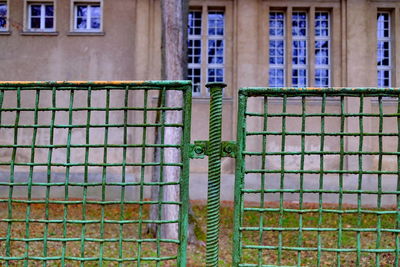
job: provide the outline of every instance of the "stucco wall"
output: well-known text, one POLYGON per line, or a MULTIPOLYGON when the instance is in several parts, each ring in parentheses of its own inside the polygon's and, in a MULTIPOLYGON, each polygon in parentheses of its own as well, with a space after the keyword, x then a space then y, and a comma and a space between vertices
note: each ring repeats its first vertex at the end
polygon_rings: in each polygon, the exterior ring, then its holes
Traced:
MULTIPOLYGON (((10 16, 13 20, 10 29, 11 34, 0 34, 0 80, 126 80, 160 79, 161 65, 161 31, 160 4, 158 0, 103 0, 104 10, 103 35, 70 35, 70 18, 71 7, 69 1, 56 1, 57 35, 26 35, 22 33, 24 21, 22 0, 11 0, 9 4, 10 16)), ((192 6, 208 5, 225 8, 227 29, 226 40, 229 44, 226 50, 227 87, 224 95, 223 140, 235 140, 236 134, 237 88, 242 87, 267 85, 268 65, 267 51, 268 39, 268 11, 272 9, 289 10, 303 9, 312 12, 319 9, 329 10, 332 15, 331 70, 332 86, 345 86, 349 87, 376 86, 376 11, 382 9, 392 11, 395 23, 394 32, 395 38, 400 35, 400 4, 394 1, 345 0, 321 1, 235 0, 194 0, 190 2, 192 6)), ((209 107, 207 98, 193 98, 192 140, 208 140, 208 111, 209 107)), ((198 173, 192 178, 206 180, 207 160, 191 160, 191 173, 198 173)), ((232 174, 234 170, 234 161, 230 159, 223 159, 222 169, 224 174, 232 174)), ((397 161, 386 156, 383 160, 383 166, 391 170, 396 168, 397 161)), ((252 99, 249 105, 251 111, 260 112, 262 107, 262 101, 252 99)), ((349 100, 346 104, 346 111, 358 113, 356 100, 349 100)), ((357 131, 357 118, 346 120, 346 129, 357 131)), ((395 69, 393 81, 394 86, 400 86, 400 68, 395 69)), ((375 120, 365 120, 365 130, 369 131, 377 127, 375 120)), ((371 157, 365 163, 365 168, 376 168, 377 158, 371 157)), ((377 150, 377 139, 366 140, 366 147, 377 150)), ((365 106, 366 111, 376 112, 377 104, 372 101, 365 106)), ((346 148, 357 150, 358 144, 346 138, 346 148)), ((288 109, 297 110, 301 107, 301 102, 290 102, 288 109)), ((298 140, 289 140, 287 144, 297 150, 300 145, 298 140)), ((337 101, 329 103, 328 109, 336 110, 340 108, 337 101)), ((248 148, 258 148, 259 140, 249 141, 248 148)), ((132 96, 130 102, 134 105, 140 104, 141 98, 132 96)), ((249 129, 259 128, 259 121, 249 122, 249 129)), ((22 138, 31 139, 31 132, 21 132, 22 138)), ((345 163, 352 168, 357 168, 356 161, 352 160, 345 163)), ((400 43, 393 39, 394 51, 400 50, 400 43)), ((140 134, 130 133, 130 137, 133 142, 139 138, 140 134)), ((400 57, 393 57, 394 66, 400 66, 400 57)), ((328 164, 333 168, 337 167, 338 161, 333 159, 328 164)), ((338 122, 333 122, 327 126, 337 130, 338 122)), ((319 122, 312 123, 311 129, 319 129, 319 122)), ((192 198, 204 198, 194 190, 192 198)), ((318 143, 311 139, 307 146, 313 147, 318 143)), ((271 159, 272 166, 279 165, 278 159, 271 159)), ((271 106, 277 110, 282 109, 278 102, 271 106)), ((6 140, 12 136, 11 132, 0 137, 6 140)), ((256 166, 260 163, 256 159, 248 164, 256 166)), ((394 108, 387 102, 384 109, 390 110, 394 108)), ((120 131, 111 137, 117 139, 122 135, 120 131)), ((97 101, 104 103, 104 97, 99 97, 97 101)), ((44 97, 44 102, 50 103, 50 98, 44 97)), ((104 118, 99 114, 95 119, 100 120, 104 118)), ((226 178, 232 185, 234 179, 226 178)), ((331 143, 332 149, 339 144, 331 143)), ((274 145, 274 139, 269 145, 274 145)), ((275 143, 279 144, 278 137, 275 143)), ((39 138, 45 135, 39 134, 39 138)))

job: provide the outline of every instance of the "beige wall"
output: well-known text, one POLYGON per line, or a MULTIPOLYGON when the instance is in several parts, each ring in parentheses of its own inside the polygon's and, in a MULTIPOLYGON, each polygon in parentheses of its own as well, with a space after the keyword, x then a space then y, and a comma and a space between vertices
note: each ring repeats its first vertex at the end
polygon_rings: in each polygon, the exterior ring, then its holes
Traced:
POLYGON ((71 16, 70 18, 71 6, 70 1, 56 1, 56 35, 44 34, 27 35, 22 33, 24 26, 24 0, 12 0, 8 1, 11 21, 9 35, 0 35, 0 80, 8 81, 17 80, 135 80, 135 66, 134 62, 135 54, 135 31, 136 1, 122 0, 104 1, 104 28, 104 35, 95 36, 87 35, 70 35, 71 16))
MULTIPOLYGON (((70 36, 70 1, 60 0, 56 4, 57 35, 25 35, 20 33, 23 22, 23 0, 9 0, 11 23, 10 34, 0 34, 0 80, 129 80, 160 79, 161 61, 160 5, 159 0, 103 0, 104 14, 104 35, 70 36)), ((236 138, 237 89, 241 87, 256 86, 266 86, 268 79, 268 29, 268 10, 279 8, 289 12, 294 9, 301 8, 311 13, 319 9, 330 10, 332 21, 332 43, 331 48, 332 70, 332 86, 346 87, 376 86, 376 10, 388 10, 392 13, 394 29, 393 52, 400 51, 400 43, 397 38, 400 34, 400 3, 396 1, 340 0, 299 1, 293 0, 191 0, 191 5, 197 6, 206 5, 225 8, 227 29, 226 40, 229 44, 226 48, 227 88, 224 95, 223 140, 232 140, 236 138)), ((192 140, 208 140, 208 111, 209 107, 207 98, 193 98, 192 140)), ((192 160, 192 172, 206 173, 206 160, 192 160)), ((223 159, 223 172, 232 174, 234 162, 230 159, 223 159)), ((400 87, 400 67, 394 72, 393 85, 400 87)), ((260 110, 262 102, 251 99, 250 108, 255 111, 260 110)), ((355 103, 348 102, 346 106, 347 110, 357 112, 355 103)), ((355 120, 348 120, 347 126, 349 130, 356 126, 355 120)), ((291 102, 288 109, 299 108, 300 102, 291 102)), ((400 66, 400 58, 393 56, 394 66, 400 66)), ((366 122, 367 130, 377 126, 372 122, 366 122)), ((258 122, 248 124, 251 129, 259 127, 258 122)), ((333 102, 328 105, 332 109, 338 109, 337 103, 333 102)), ((372 110, 377 107, 372 103, 365 108, 372 110)), ((257 141, 249 143, 249 147, 257 147, 257 141)), ((351 149, 355 144, 347 141, 346 146, 351 149)), ((298 141, 289 145, 299 146, 298 141)), ((377 146, 371 140, 370 147, 377 146)), ((371 167, 377 159, 371 159, 371 167)), ((331 161, 332 166, 338 163, 331 161)))

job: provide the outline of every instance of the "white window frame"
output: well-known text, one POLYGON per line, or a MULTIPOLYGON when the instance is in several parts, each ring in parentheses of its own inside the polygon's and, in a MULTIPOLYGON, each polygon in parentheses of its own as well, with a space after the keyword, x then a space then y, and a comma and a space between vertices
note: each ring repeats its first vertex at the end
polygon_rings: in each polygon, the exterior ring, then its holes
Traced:
MULTIPOLYGON (((198 87, 199 91, 198 92, 194 91, 195 88, 193 87, 192 94, 193 92, 193 96, 201 96, 202 92, 202 65, 202 59, 203 61, 202 54, 203 50, 202 48, 204 44, 203 43, 202 37, 204 28, 203 23, 204 22, 202 18, 202 10, 195 9, 193 10, 188 11, 191 12, 198 12, 200 13, 201 21, 201 34, 199 35, 194 35, 188 34, 188 40, 193 41, 200 41, 200 62, 198 63, 192 63, 188 62, 188 70, 190 69, 194 71, 195 69, 199 69, 200 71, 200 83, 198 84, 193 84, 193 86, 199 86, 198 87)), ((188 79, 190 78, 188 75, 188 79)))
MULTIPOLYGON (((268 14, 268 22, 270 25, 270 19, 271 13, 282 13, 283 17, 283 35, 281 36, 273 36, 269 35, 268 46, 270 43, 270 41, 283 41, 283 64, 271 64, 268 60, 269 68, 269 73, 271 69, 282 69, 283 71, 283 82, 282 86, 284 87, 286 83, 286 51, 286 22, 286 16, 285 12, 281 11, 277 11, 271 10, 268 14)), ((269 86, 275 87, 277 86, 273 85, 269 84, 269 80, 268 82, 269 86)), ((270 51, 270 47, 268 50, 268 57, 270 52, 270 51)))
POLYGON ((226 67, 227 57, 226 59, 227 49, 226 39, 227 33, 226 9, 224 6, 220 7, 216 7, 204 5, 200 8, 190 8, 189 12, 196 11, 201 13, 201 35, 189 35, 187 40, 201 40, 201 53, 200 55, 201 59, 200 63, 195 64, 191 63, 187 64, 189 69, 200 69, 200 80, 201 80, 199 88, 200 88, 199 92, 192 92, 194 97, 209 97, 209 92, 205 89, 204 84, 208 83, 208 69, 223 69, 223 82, 225 82, 227 77, 227 72, 226 67), (208 32, 209 28, 209 24, 208 15, 212 12, 222 12, 224 15, 224 35, 209 35, 208 32), (208 63, 208 52, 209 44, 208 44, 210 40, 223 40, 223 64, 213 63, 208 63))
MULTIPOLYGON (((307 87, 309 83, 309 47, 308 43, 309 33, 309 12, 301 10, 297 11, 294 11, 291 16, 290 21, 290 23, 293 23, 293 18, 295 13, 304 13, 306 16, 305 21, 306 25, 305 26, 306 31, 305 36, 297 36, 293 35, 293 29, 291 34, 292 36, 292 41, 291 45, 292 49, 292 62, 289 63, 292 64, 292 68, 291 79, 292 87, 300 87, 297 85, 293 85, 293 71, 296 70, 298 71, 305 70, 306 75, 305 76, 306 82, 304 86, 307 87), (295 64, 293 63, 294 51, 294 47, 293 43, 296 41, 300 41, 298 42, 304 41, 305 43, 305 53, 306 64, 298 64, 300 63, 295 64)), ((298 80, 300 76, 298 74, 297 78, 298 80)))
POLYGON ((377 52, 376 58, 378 61, 378 42, 387 42, 388 44, 388 53, 389 51, 388 60, 388 65, 386 66, 378 65, 377 63, 377 86, 387 88, 392 86, 392 74, 393 70, 392 61, 392 29, 392 25, 391 21, 392 17, 390 12, 388 11, 379 11, 378 9, 377 15, 382 14, 387 14, 388 16, 388 30, 389 36, 387 37, 379 37, 378 34, 378 19, 377 22, 377 35, 376 33, 377 41, 376 53, 377 52), (381 71, 388 71, 389 75, 389 82, 387 86, 380 86, 378 82, 379 81, 378 72, 381 71))
POLYGON ((26 18, 26 30, 32 32, 54 32, 56 28, 56 6, 54 2, 52 1, 26 1, 26 6, 25 10, 26 18), (39 29, 35 29, 31 27, 31 6, 34 5, 40 5, 41 7, 40 23, 40 27, 39 29), (46 19, 45 10, 45 6, 48 5, 52 5, 53 7, 53 17, 52 15, 53 21, 53 27, 51 28, 45 28, 45 17, 46 19))
POLYGON ((103 1, 72 1, 71 4, 71 10, 74 12, 71 12, 71 26, 72 24, 71 31, 74 32, 102 32, 103 30, 103 19, 104 15, 103 10, 103 1), (77 14, 78 10, 77 7, 79 6, 99 6, 100 8, 100 28, 96 29, 97 28, 91 28, 91 8, 88 8, 87 25, 86 29, 78 29, 77 26, 77 21, 78 17, 77 14))
MULTIPOLYGON (((332 37, 334 31, 336 35, 338 30, 332 28, 334 16, 333 14, 337 12, 337 6, 329 4, 325 4, 311 5, 307 7, 291 4, 287 6, 283 6, 277 2, 265 4, 265 18, 269 18, 264 20, 267 26, 264 32, 267 36, 262 42, 263 46, 267 48, 265 51, 268 55, 260 61, 266 68, 261 72, 263 79, 259 81, 265 83, 265 79, 270 86, 273 87, 279 86, 269 82, 272 69, 279 69, 283 67, 284 71, 284 87, 302 87, 303 84, 293 84, 293 78, 304 77, 306 84, 303 86, 316 86, 316 71, 321 70, 328 70, 328 76, 324 75, 320 77, 328 78, 328 85, 317 85, 330 88, 334 79, 338 77, 336 70, 336 76, 333 75, 332 63, 336 60, 332 59, 332 45, 337 45, 337 41, 332 37), (284 17, 284 65, 270 64, 270 41, 278 39, 270 34, 270 14, 275 12, 283 13, 284 17), (315 42, 323 38, 328 39, 328 64, 316 64, 315 52, 316 52, 315 42), (298 36, 293 34, 293 15, 298 12, 304 12, 306 15, 306 36, 298 36), (328 38, 324 37, 320 38, 315 34, 316 18, 317 13, 328 13, 328 38), (305 41, 305 48, 306 64, 293 63, 294 53, 293 41, 305 41), (301 71, 305 70, 307 76, 293 76, 295 70, 301 71)), ((277 38, 282 40, 281 36, 277 38)))
MULTIPOLYGON (((225 82, 225 62, 226 58, 225 57, 226 45, 225 40, 226 24, 226 20, 225 11, 221 10, 215 10, 211 8, 207 10, 207 23, 206 27, 207 41, 206 45, 207 49, 207 60, 206 65, 207 63, 206 74, 206 81, 209 82, 209 75, 208 73, 209 69, 222 69, 223 73, 223 80, 218 82, 225 82), (208 15, 213 12, 222 12, 224 15, 224 24, 223 28, 224 30, 224 34, 222 35, 209 35, 209 19, 208 15), (222 57, 223 59, 222 63, 210 63, 208 62, 209 54, 208 55, 209 47, 209 41, 215 41, 215 42, 219 41, 219 40, 223 42, 223 53, 222 57)), ((209 95, 209 93, 207 90, 207 95, 209 95)))
POLYGON ((0 1, 0 4, 5 4, 6 8, 6 16, 5 14, 6 26, 4 28, 0 28, 0 32, 4 32, 9 30, 9 6, 8 1, 0 1))
MULTIPOLYGON (((315 71, 318 69, 323 70, 327 70, 328 72, 328 83, 327 87, 331 87, 331 60, 332 62, 331 53, 331 41, 332 43, 331 36, 331 12, 327 11, 323 11, 317 10, 316 11, 314 15, 315 17, 317 13, 327 13, 328 15, 328 36, 317 36, 315 32, 314 33, 314 42, 321 41, 327 41, 328 43, 328 64, 326 65, 317 64, 316 61, 316 56, 315 58, 314 67, 315 71)), ((316 74, 314 74, 314 83, 315 85, 316 74)), ((314 24, 316 24, 316 19, 314 16, 314 24)), ((316 26, 314 26, 314 31, 316 31, 316 26)), ((314 48, 314 55, 316 51, 316 48, 314 48)))

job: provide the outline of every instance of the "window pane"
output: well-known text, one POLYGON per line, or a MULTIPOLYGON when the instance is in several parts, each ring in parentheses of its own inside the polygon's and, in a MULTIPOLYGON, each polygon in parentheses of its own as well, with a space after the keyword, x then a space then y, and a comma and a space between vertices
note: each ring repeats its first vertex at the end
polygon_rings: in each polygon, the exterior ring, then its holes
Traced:
POLYGON ((193 92, 196 93, 200 93, 201 74, 200 68, 189 68, 188 71, 188 79, 192 81, 193 87, 193 92))
POLYGON ((200 64, 201 62, 201 40, 188 40, 188 61, 189 65, 191 63, 200 64))
POLYGON ((188 27, 189 35, 201 35, 201 28, 202 24, 201 19, 201 12, 199 11, 190 11, 188 15, 188 27))
POLYGON ((330 39, 329 12, 316 12, 315 15, 315 76, 314 78, 315 86, 320 87, 329 87, 330 75, 330 55, 329 51, 330 47, 330 39))
POLYGON ((223 72, 224 72, 222 68, 209 68, 207 78, 208 76, 207 82, 223 82, 223 78, 224 74, 223 72))
POLYGON ((87 15, 87 11, 88 7, 86 6, 77 6, 77 16, 80 17, 86 17, 87 15))
POLYGON ((91 6, 91 15, 92 19, 93 17, 100 18, 101 16, 101 10, 99 5, 93 5, 95 6, 91 6))
POLYGON ((50 16, 50 17, 54 16, 54 9, 53 5, 47 5, 46 4, 45 9, 46 16, 50 16))
POLYGON ((380 87, 391 87, 391 74, 392 70, 391 61, 391 41, 392 43, 390 32, 391 31, 390 26, 390 12, 379 12, 377 15, 377 48, 376 52, 377 58, 376 57, 377 63, 377 85, 380 87))
POLYGON ((223 52, 224 54, 223 48, 224 50, 223 40, 209 40, 208 43, 208 63, 213 64, 223 64, 223 52))
POLYGON ((224 35, 224 14, 223 12, 211 11, 208 14, 208 34, 211 35, 217 35, 221 36, 224 35))
POLYGON ((389 29, 389 13, 378 13, 377 20, 377 37, 380 38, 385 37, 389 37, 390 32, 389 29))
POLYGON ((284 16, 282 12, 270 12, 269 25, 270 30, 269 32, 270 36, 284 36, 284 16))
POLYGON ((87 26, 87 22, 86 18, 77 18, 77 29, 86 29, 87 26))
POLYGON ((284 71, 283 67, 282 69, 271 68, 269 71, 269 86, 272 87, 283 87, 284 85, 284 71))
POLYGON ((7 5, 5 4, 0 4, 0 29, 5 29, 7 25, 7 5))
POLYGON ((293 69, 292 72, 292 86, 295 87, 306 87, 307 85, 307 70, 305 69, 293 69))
POLYGON ((284 87, 284 70, 285 44, 284 40, 285 32, 284 13, 275 11, 269 13, 269 34, 270 38, 269 43, 269 79, 268 84, 272 87, 284 87))
POLYGON ((307 17, 307 16, 305 12, 293 12, 292 19, 292 32, 293 36, 306 36, 306 32, 307 23, 306 25, 307 17))
POLYGON ((46 29, 50 29, 53 28, 53 18, 45 18, 45 27, 46 29))
POLYGON ((100 29, 100 18, 92 18, 91 23, 91 29, 100 29))
POLYGON ((6 17, 7 13, 7 5, 5 4, 0 4, 0 17, 6 17))
POLYGON ((41 6, 39 5, 31 5, 30 8, 31 12, 31 16, 40 16, 41 14, 41 6))
POLYGON ((40 29, 40 18, 31 18, 31 28, 34 29, 40 29))

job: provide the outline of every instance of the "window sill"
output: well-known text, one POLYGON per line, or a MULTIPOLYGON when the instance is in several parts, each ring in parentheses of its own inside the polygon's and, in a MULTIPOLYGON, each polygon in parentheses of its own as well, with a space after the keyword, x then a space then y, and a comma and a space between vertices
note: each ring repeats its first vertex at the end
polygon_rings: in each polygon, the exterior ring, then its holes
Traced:
POLYGON ((20 33, 21 35, 26 36, 56 36, 60 33, 56 32, 52 32, 38 31, 24 31, 20 33))
POLYGON ((105 32, 70 32, 66 35, 71 36, 104 36, 105 34, 105 32))
POLYGON ((11 35, 11 31, 0 31, 0 35, 11 35))

